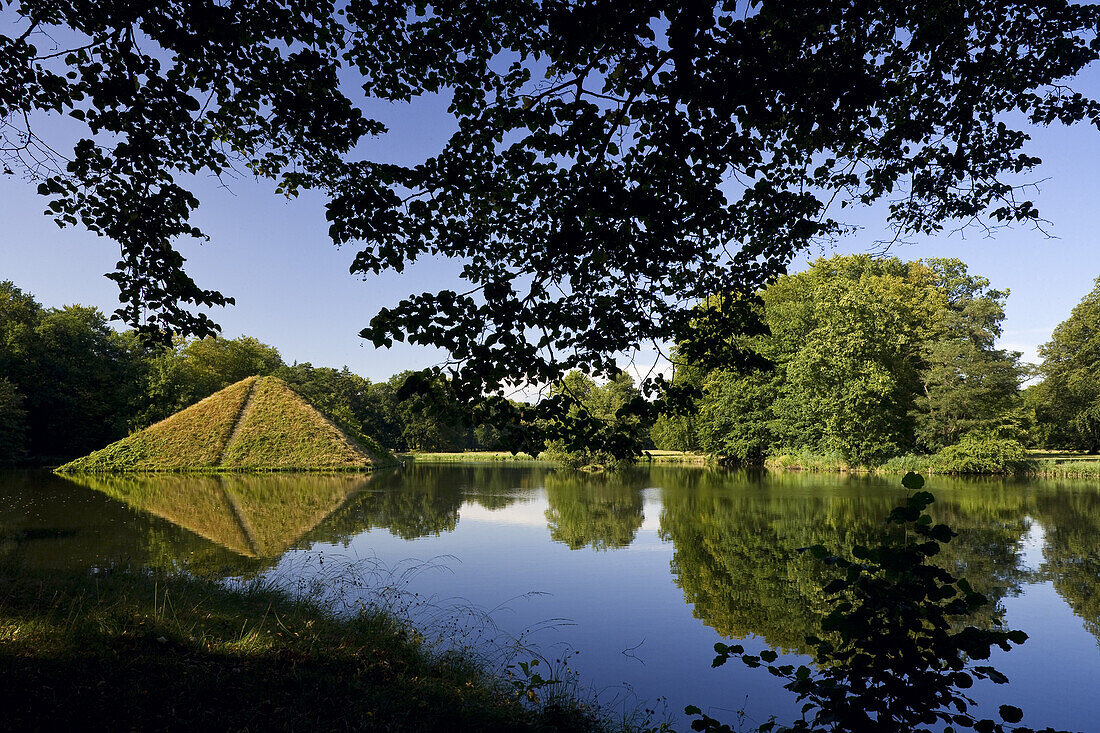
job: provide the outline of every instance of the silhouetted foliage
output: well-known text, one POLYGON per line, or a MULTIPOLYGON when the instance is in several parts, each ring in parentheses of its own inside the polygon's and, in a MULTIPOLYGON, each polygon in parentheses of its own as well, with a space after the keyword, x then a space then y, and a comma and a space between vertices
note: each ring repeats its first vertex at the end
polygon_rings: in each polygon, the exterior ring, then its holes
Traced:
MULTIPOLYGON (((198 202, 182 181, 239 168, 270 179, 287 196, 312 187, 327 196, 331 239, 360 245, 352 270, 363 275, 398 269, 428 253, 462 260, 463 287, 419 294, 379 313, 362 334, 378 345, 404 340, 443 347, 461 366, 454 387, 465 398, 517 379, 547 384, 571 369, 614 373, 614 354, 689 335, 697 301, 719 292, 751 293, 785 268, 796 251, 846 230, 837 207, 883 203, 896 237, 940 231, 951 222, 1034 222, 1040 214, 1018 187, 1040 160, 1028 153, 1023 125, 1098 119, 1100 104, 1066 89, 1066 83, 1100 54, 1094 39, 1100 8, 1061 1, 972 0, 932 3, 755 0, 697 3, 510 0, 472 3, 354 0, 338 6, 322 0, 219 3, 127 2, 70 3, 24 0, 4 5, 6 34, 0 36, 0 127, 6 166, 35 180, 58 224, 84 227, 119 242, 120 316, 146 333, 213 334, 211 319, 188 308, 232 302, 190 280, 173 240, 203 235, 189 220, 198 202), (446 95, 453 134, 440 150, 407 166, 372 156, 363 139, 386 129, 361 111, 434 94, 446 95), (37 121, 47 113, 64 114, 81 137, 70 154, 55 154, 37 121), (361 106, 344 93, 358 87, 367 98, 361 106)), ((710 333, 743 330, 740 315, 710 333)), ((720 365, 729 351, 705 348, 720 365)))

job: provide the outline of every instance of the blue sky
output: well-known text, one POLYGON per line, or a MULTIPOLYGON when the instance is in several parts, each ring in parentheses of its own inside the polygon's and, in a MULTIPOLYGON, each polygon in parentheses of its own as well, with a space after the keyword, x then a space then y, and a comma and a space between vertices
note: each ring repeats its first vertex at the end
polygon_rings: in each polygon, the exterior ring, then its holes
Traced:
MULTIPOLYGON (((355 247, 335 248, 328 239, 322 198, 308 194, 290 202, 272 193, 270 183, 241 177, 225 188, 213 179, 195 180, 195 190, 202 203, 195 220, 211 237, 210 243, 182 242, 191 275, 203 286, 215 288, 237 299, 237 306, 212 312, 229 337, 246 334, 278 347, 285 360, 337 367, 346 366, 372 380, 385 379, 397 371, 439 363, 442 353, 401 344, 378 351, 356 335, 377 310, 409 294, 449 285, 457 268, 447 261, 424 261, 399 274, 389 273, 363 281, 347 273, 355 247)), ((1053 238, 1023 226, 1000 232, 990 239, 978 230, 932 237, 890 251, 903 259, 942 256, 957 256, 969 264, 971 272, 989 277, 994 287, 1011 289, 1001 346, 1024 351, 1025 359, 1036 360, 1035 350, 1087 292, 1100 271, 1100 250, 1095 245, 1100 218, 1100 130, 1083 125, 1035 129, 1031 151, 1045 161, 1033 178, 1042 181, 1035 198, 1053 238)), ((117 289, 103 275, 112 270, 118 253, 115 244, 79 229, 60 229, 42 213, 46 200, 35 193, 34 186, 14 176, 0 176, 0 221, 4 222, 0 257, 0 279, 9 279, 50 307, 74 303, 94 305, 109 313, 117 306, 117 289)), ((396 161, 416 159, 440 147, 451 127, 439 99, 393 107, 383 113, 392 130, 384 139, 368 143, 364 152, 396 161)), ((885 232, 879 211, 862 211, 853 220, 865 228, 828 250, 815 250, 799 260, 796 269, 818 254, 870 251, 885 232)), ((1100 71, 1094 69, 1073 85, 1082 92, 1100 95, 1100 71)))

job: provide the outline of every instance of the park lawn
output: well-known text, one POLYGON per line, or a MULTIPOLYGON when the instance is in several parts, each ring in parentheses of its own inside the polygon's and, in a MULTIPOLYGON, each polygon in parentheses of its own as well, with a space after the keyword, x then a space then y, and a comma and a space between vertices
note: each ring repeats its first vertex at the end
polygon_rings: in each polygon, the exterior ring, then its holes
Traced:
MULTIPOLYGON (((523 453, 513 454, 506 451, 423 452, 412 451, 398 454, 398 458, 424 463, 491 462, 535 462, 552 464, 553 461, 523 453)), ((676 451, 647 450, 637 459, 641 463, 651 461, 655 463, 702 464, 709 463, 712 459, 704 454, 676 451)))

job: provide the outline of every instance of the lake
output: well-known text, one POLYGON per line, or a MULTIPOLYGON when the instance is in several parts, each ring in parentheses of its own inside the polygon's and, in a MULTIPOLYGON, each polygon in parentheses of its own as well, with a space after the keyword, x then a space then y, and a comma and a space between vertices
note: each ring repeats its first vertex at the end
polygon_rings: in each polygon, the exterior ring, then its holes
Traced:
MULTIPOLYGON (((265 576, 299 591, 329 594, 343 603, 380 602, 410 616, 442 645, 476 646, 490 665, 503 666, 542 657, 558 674, 573 673, 579 686, 625 714, 644 706, 667 712, 680 730, 689 728, 681 710, 690 703, 732 724, 739 710, 758 723, 773 714, 790 721, 797 713, 793 698, 764 670, 749 670, 735 660, 712 670, 713 643, 743 637, 749 650, 773 647, 799 660, 822 615, 824 568, 797 550, 818 543, 838 549, 882 537, 884 516, 905 496, 898 477, 749 473, 697 467, 644 467, 614 475, 575 473, 537 464, 414 464, 372 475, 260 475, 64 478, 44 472, 0 472, 0 560, 40 569, 77 570, 125 565, 171 568, 237 580, 265 576)), ((1100 730, 1100 645, 1100 486, 1086 481, 932 479, 926 485, 938 497, 932 514, 960 532, 939 557, 998 605, 1008 626, 1028 632, 1029 642, 991 661, 1012 680, 1009 686, 977 686, 972 693, 990 717, 1003 702, 1024 708, 1026 726, 1100 730)), ((975 620, 990 624, 991 610, 975 620)))

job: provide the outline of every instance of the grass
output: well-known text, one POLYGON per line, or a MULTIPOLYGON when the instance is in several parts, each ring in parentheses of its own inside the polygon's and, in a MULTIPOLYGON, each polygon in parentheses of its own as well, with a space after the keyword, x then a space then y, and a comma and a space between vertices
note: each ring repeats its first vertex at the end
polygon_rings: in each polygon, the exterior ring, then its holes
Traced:
POLYGON ((185 730, 594 731, 611 729, 607 720, 582 703, 557 697, 532 705, 541 692, 531 685, 492 676, 467 657, 433 653, 418 632, 386 613, 366 606, 344 616, 306 596, 293 597, 257 581, 234 591, 212 581, 173 575, 109 570, 93 575, 28 574, 24 571, 0 573, 0 698, 7 730, 185 730))
POLYGON ((701 465, 713 463, 715 459, 705 454, 682 451, 664 450, 654 450, 645 450, 639 460, 643 462, 647 461, 659 464, 678 464, 701 465))
POLYGON ((391 453, 361 434, 349 435, 300 397, 283 381, 274 377, 252 377, 230 386, 166 419, 98 451, 59 467, 59 471, 69 473, 144 472, 307 471, 359 471, 398 463, 391 453))
POLYGON ((1100 478, 1100 456, 1082 456, 1078 454, 1059 454, 1046 453, 1047 457, 1033 457, 1033 467, 1028 473, 1033 475, 1049 477, 1090 478, 1100 478))
POLYGON ((258 380, 249 406, 245 410, 226 449, 221 465, 227 469, 248 470, 369 469, 374 461, 362 446, 358 445, 278 378, 269 377, 258 380))
POLYGON ((821 472, 842 472, 868 470, 848 463, 840 454, 817 454, 807 451, 799 451, 799 452, 768 457, 765 461, 765 467, 774 470, 791 470, 821 472))
MULTIPOLYGON (((541 454, 537 458, 525 453, 514 454, 504 451, 467 451, 465 452, 413 452, 397 454, 400 459, 428 463, 489 462, 524 462, 555 463, 541 454)), ((711 458, 703 454, 675 451, 647 450, 638 458, 639 462, 648 462, 662 464, 685 464, 700 465, 712 462, 711 458)))
MULTIPOLYGON (((775 470, 797 470, 815 472, 863 472, 879 474, 904 474, 910 471, 931 475, 951 472, 942 470, 935 455, 907 454, 893 457, 879 466, 863 466, 850 464, 837 454, 822 455, 805 452, 770 457, 766 460, 765 467, 775 470)), ((1100 457, 1067 451, 1029 451, 1021 468, 1013 473, 1019 476, 1081 478, 1100 478, 1100 457)))
POLYGON ((512 454, 506 451, 470 451, 466 452, 411 452, 398 454, 399 459, 425 463, 491 462, 546 462, 525 453, 512 454))

